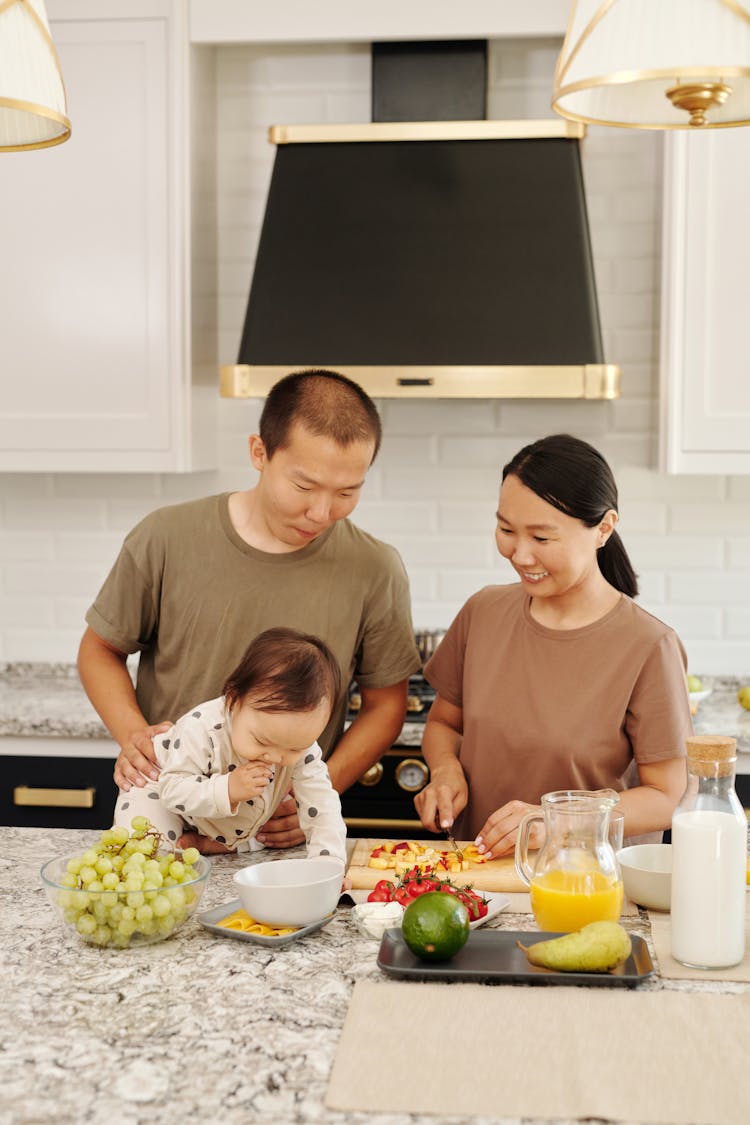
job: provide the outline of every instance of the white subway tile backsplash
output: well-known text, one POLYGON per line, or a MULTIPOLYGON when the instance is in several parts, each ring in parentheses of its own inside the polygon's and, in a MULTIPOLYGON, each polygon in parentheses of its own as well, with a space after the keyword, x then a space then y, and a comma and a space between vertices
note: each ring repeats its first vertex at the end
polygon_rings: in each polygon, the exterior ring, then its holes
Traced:
MULTIPOLYGON (((660 241, 663 137, 657 133, 590 127, 581 146, 606 360, 622 366, 622 398, 615 402, 504 400, 380 400, 386 438, 354 518, 360 526, 394 544, 403 556, 410 576, 415 627, 446 628, 466 598, 483 585, 515 581, 513 570, 497 553, 493 536, 501 467, 523 445, 547 433, 569 431, 593 442, 610 461, 619 483, 623 538, 641 575, 641 604, 677 628, 696 673, 750 673, 750 477, 669 476, 657 470, 660 241)), ((220 400, 217 407, 220 466, 216 472, 180 475, 0 474, 0 659, 74 662, 87 608, 112 563, 125 533, 152 508, 197 496, 249 487, 257 479, 248 459, 247 436, 257 430, 262 402, 220 400)), ((275 151, 266 138, 269 124, 370 120, 370 53, 367 44, 231 44, 216 48, 218 111, 216 127, 218 215, 200 219, 218 243, 218 302, 212 306, 214 281, 207 285, 198 317, 217 328, 220 362, 235 363, 275 151)), ((548 92, 560 41, 552 39, 489 43, 489 117, 552 117, 548 92)))
POLYGON ((477 567, 462 569, 457 568, 440 572, 438 576, 438 596, 448 604, 454 606, 454 615, 461 606, 473 593, 482 588, 489 585, 503 584, 509 581, 508 577, 499 573, 499 567, 495 564, 484 569, 477 567))
POLYGON ((450 534, 469 534, 477 532, 485 534, 494 541, 495 517, 500 484, 499 477, 494 494, 481 500, 464 500, 457 502, 442 500, 438 503, 437 522, 438 531, 450 534))
MULTIPOLYGON (((123 497, 142 497, 146 503, 153 503, 159 494, 158 481, 153 474, 126 474, 104 473, 95 475, 70 473, 56 475, 53 479, 53 490, 55 497, 64 501, 84 499, 84 514, 90 514, 91 498, 108 500, 123 497)), ((56 499, 55 506, 60 502, 56 499)))
POLYGON ((658 392, 658 375, 649 364, 628 363, 622 366, 621 383, 621 393, 623 398, 636 397, 648 397, 655 396, 658 392))
POLYGON ((441 571, 445 568, 461 568, 470 563, 479 569, 494 567, 497 556, 497 551, 493 541, 486 536, 470 536, 458 533, 454 536, 438 538, 401 533, 393 542, 400 552, 408 572, 420 570, 424 571, 432 567, 441 571))
POLYGON ((727 485, 727 497, 731 500, 750 501, 750 475, 742 477, 734 476, 725 478, 727 485))
POLYGON ((351 518, 354 523, 368 533, 384 539, 398 547, 402 533, 423 533, 434 532, 436 521, 436 503, 414 503, 407 499, 398 504, 370 500, 369 482, 361 500, 351 518))
POLYGON ((9 596, 0 593, 0 620, 3 630, 12 629, 18 627, 27 627, 31 629, 52 626, 54 622, 53 607, 51 599, 41 594, 19 595, 9 596))
POLYGON ((431 399, 415 400, 383 399, 378 402, 385 432, 389 435, 400 434, 414 435, 433 434, 441 435, 454 433, 460 435, 496 431, 498 403, 482 399, 437 400, 431 399))
POLYGON ((85 597, 96 592, 106 572, 88 562, 77 566, 70 564, 63 565, 53 560, 49 563, 19 564, 13 563, 4 567, 3 582, 4 594, 34 597, 40 597, 40 591, 46 597, 78 595, 85 597))
POLYGON ((4 630, 3 660, 15 662, 44 663, 49 662, 56 663, 75 664, 79 645, 83 629, 67 629, 46 627, 24 628, 18 627, 4 630))
POLYGON ((638 328, 624 326, 611 330, 611 361, 623 366, 630 364, 655 364, 658 357, 658 335, 656 329, 651 326, 652 322, 647 322, 646 327, 638 328))
POLYGON ((728 535, 742 535, 746 533, 750 524, 748 517, 748 505, 738 502, 725 501, 719 504, 710 504, 701 499, 693 503, 675 502, 670 506, 670 530, 676 532, 689 531, 703 534, 722 533, 728 535))
POLYGON ((391 467, 408 466, 428 466, 437 464, 438 458, 438 438, 434 435, 401 435, 391 434, 386 431, 383 435, 382 445, 378 455, 379 466, 387 465, 391 467))
POLYGON ((631 432, 640 433, 654 429, 658 422, 658 403, 656 399, 650 398, 628 398, 624 397, 608 404, 613 427, 620 433, 631 432))
POLYGON ((494 478, 499 481, 502 467, 519 448, 519 443, 514 439, 497 435, 485 436, 477 435, 473 437, 467 436, 444 436, 439 439, 439 463, 442 468, 456 467, 458 472, 478 466, 486 467, 494 473, 494 478))
POLYGON ((502 424, 508 446, 506 461, 525 444, 548 434, 565 432, 577 435, 593 442, 596 435, 604 433, 608 427, 608 404, 602 401, 532 400, 508 400, 503 403, 502 424))
POLYGON ((76 535, 71 533, 57 533, 51 546, 54 551, 54 558, 63 563, 85 563, 91 566, 99 566, 108 570, 120 549, 123 536, 116 532, 103 532, 95 534, 85 533, 76 535))
POLYGON ((660 282, 660 261, 657 255, 638 258, 633 258, 622 256, 612 262, 613 278, 612 288, 621 294, 648 294, 653 301, 659 292, 660 282))
MULTIPOLYGON (((750 607, 739 605, 727 607, 722 610, 723 632, 725 636, 734 640, 750 641, 750 607)), ((750 675, 745 671, 749 683, 750 675)))
POLYGON ((660 201, 653 189, 653 185, 649 183, 642 187, 620 187, 612 194, 613 204, 613 220, 618 223, 627 224, 647 220, 654 224, 660 213, 660 201))
POLYGON ((631 530, 623 533, 627 549, 636 570, 687 570, 694 571, 701 568, 722 571, 724 566, 724 550, 722 541, 706 537, 694 536, 655 535, 641 536, 633 534, 631 530))
POLYGON ((679 572, 671 572, 668 579, 669 602, 681 602, 689 604, 718 606, 737 605, 750 606, 750 571, 716 573, 697 570, 693 573, 679 572))
POLYGON ((650 612, 659 617, 659 609, 666 600, 666 579, 664 575, 656 572, 646 572, 638 576, 639 590, 638 603, 650 612))
POLYGON ((66 630, 79 629, 81 636, 86 628, 85 614, 93 601, 97 591, 93 590, 90 596, 78 598, 56 598, 53 605, 54 621, 56 626, 66 630))
MULTIPOLYGON (((0 567, 4 562, 15 561, 29 561, 34 560, 49 561, 54 557, 55 553, 53 534, 45 530, 25 532, 13 531, 3 526, 0 535, 0 567)), ((0 589, 2 582, 2 575, 0 571, 0 589)))
MULTIPOLYGON (((88 530, 105 526, 106 500, 100 495, 94 495, 90 498, 70 499, 46 496, 38 503, 32 503, 28 497, 5 498, 4 506, 4 526, 12 530, 30 530, 42 527, 46 530, 88 530)), ((149 506, 154 507, 152 498, 149 506)), ((92 477, 92 481, 98 478, 92 477)))
POLYGON ((387 466, 382 469, 384 497, 398 503, 405 496, 415 499, 470 496, 474 498, 482 496, 492 497, 496 496, 498 475, 494 467, 483 471, 474 468, 452 469, 439 466, 423 469, 405 465, 400 472, 396 467, 387 466))
POLYGON ((684 642, 687 652, 689 669, 699 675, 743 675, 750 680, 746 671, 750 666, 750 640, 732 640, 725 638, 714 641, 689 638, 684 642))
POLYGON ((703 640, 715 639, 722 636, 722 611, 718 608, 699 606, 682 605, 673 603, 657 606, 652 604, 650 611, 674 629, 683 641, 687 637, 703 640))
POLYGON ((718 476, 687 476, 663 474, 656 473, 642 465, 628 465, 620 468, 618 472, 618 483, 620 496, 641 497, 672 502, 687 501, 709 504, 723 500, 725 495, 725 478, 718 476))
POLYGON ((666 531, 668 511, 667 505, 656 500, 652 502, 640 502, 631 498, 620 487, 619 492, 619 499, 621 522, 617 528, 627 545, 634 533, 645 532, 656 535, 662 534, 666 531))
POLYGON ((739 537, 733 536, 731 540, 727 542, 727 566, 732 569, 743 568, 750 571, 750 537, 739 537))

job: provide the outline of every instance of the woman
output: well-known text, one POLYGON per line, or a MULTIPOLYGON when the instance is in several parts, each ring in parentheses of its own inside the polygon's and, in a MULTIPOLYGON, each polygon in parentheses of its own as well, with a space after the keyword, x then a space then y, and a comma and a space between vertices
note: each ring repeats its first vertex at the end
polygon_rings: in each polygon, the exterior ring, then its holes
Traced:
POLYGON ((466 602, 423 672, 437 692, 424 732, 423 753, 431 772, 431 782, 414 800, 425 828, 452 828, 459 839, 475 839, 482 851, 496 857, 513 852, 519 821, 549 790, 613 788, 622 792, 619 805, 625 816, 625 835, 629 837, 666 829, 685 785, 685 739, 692 731, 687 690, 685 652, 675 632, 632 601, 638 592, 636 577, 617 531, 617 488, 607 462, 591 445, 568 435, 552 435, 523 448, 503 470, 495 536, 499 552, 514 567, 521 583, 483 588, 466 602))

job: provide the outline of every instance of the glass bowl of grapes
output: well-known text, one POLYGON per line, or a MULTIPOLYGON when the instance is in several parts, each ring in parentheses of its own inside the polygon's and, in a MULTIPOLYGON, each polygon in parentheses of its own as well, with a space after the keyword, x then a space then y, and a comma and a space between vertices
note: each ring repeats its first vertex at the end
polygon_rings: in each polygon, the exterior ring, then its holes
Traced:
POLYGON ((160 941, 170 937, 196 909, 208 881, 211 865, 194 847, 180 851, 171 847, 145 817, 134 817, 130 828, 114 827, 103 832, 100 841, 82 853, 50 860, 41 868, 41 878, 48 898, 62 923, 90 945, 110 948, 130 948, 160 941))

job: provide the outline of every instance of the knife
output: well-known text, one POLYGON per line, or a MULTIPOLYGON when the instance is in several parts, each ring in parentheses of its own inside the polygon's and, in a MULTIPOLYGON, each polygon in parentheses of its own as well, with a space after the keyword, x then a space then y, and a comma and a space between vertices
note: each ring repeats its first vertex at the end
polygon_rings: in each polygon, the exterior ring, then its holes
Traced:
POLYGON ((463 854, 449 829, 443 829, 439 821, 439 815, 436 811, 435 818, 435 824, 438 831, 445 832, 448 842, 451 848, 457 855, 460 861, 463 862, 463 854))

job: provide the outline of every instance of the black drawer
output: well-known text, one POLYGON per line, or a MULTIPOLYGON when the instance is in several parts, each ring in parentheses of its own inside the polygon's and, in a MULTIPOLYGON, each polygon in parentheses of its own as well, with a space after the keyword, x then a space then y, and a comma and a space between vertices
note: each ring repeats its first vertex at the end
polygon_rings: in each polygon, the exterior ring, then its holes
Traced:
POLYGON ((115 758, 80 758, 21 756, 2 756, 0 760, 0 824, 21 827, 78 828, 106 828, 111 826, 117 791, 113 778, 115 758))

